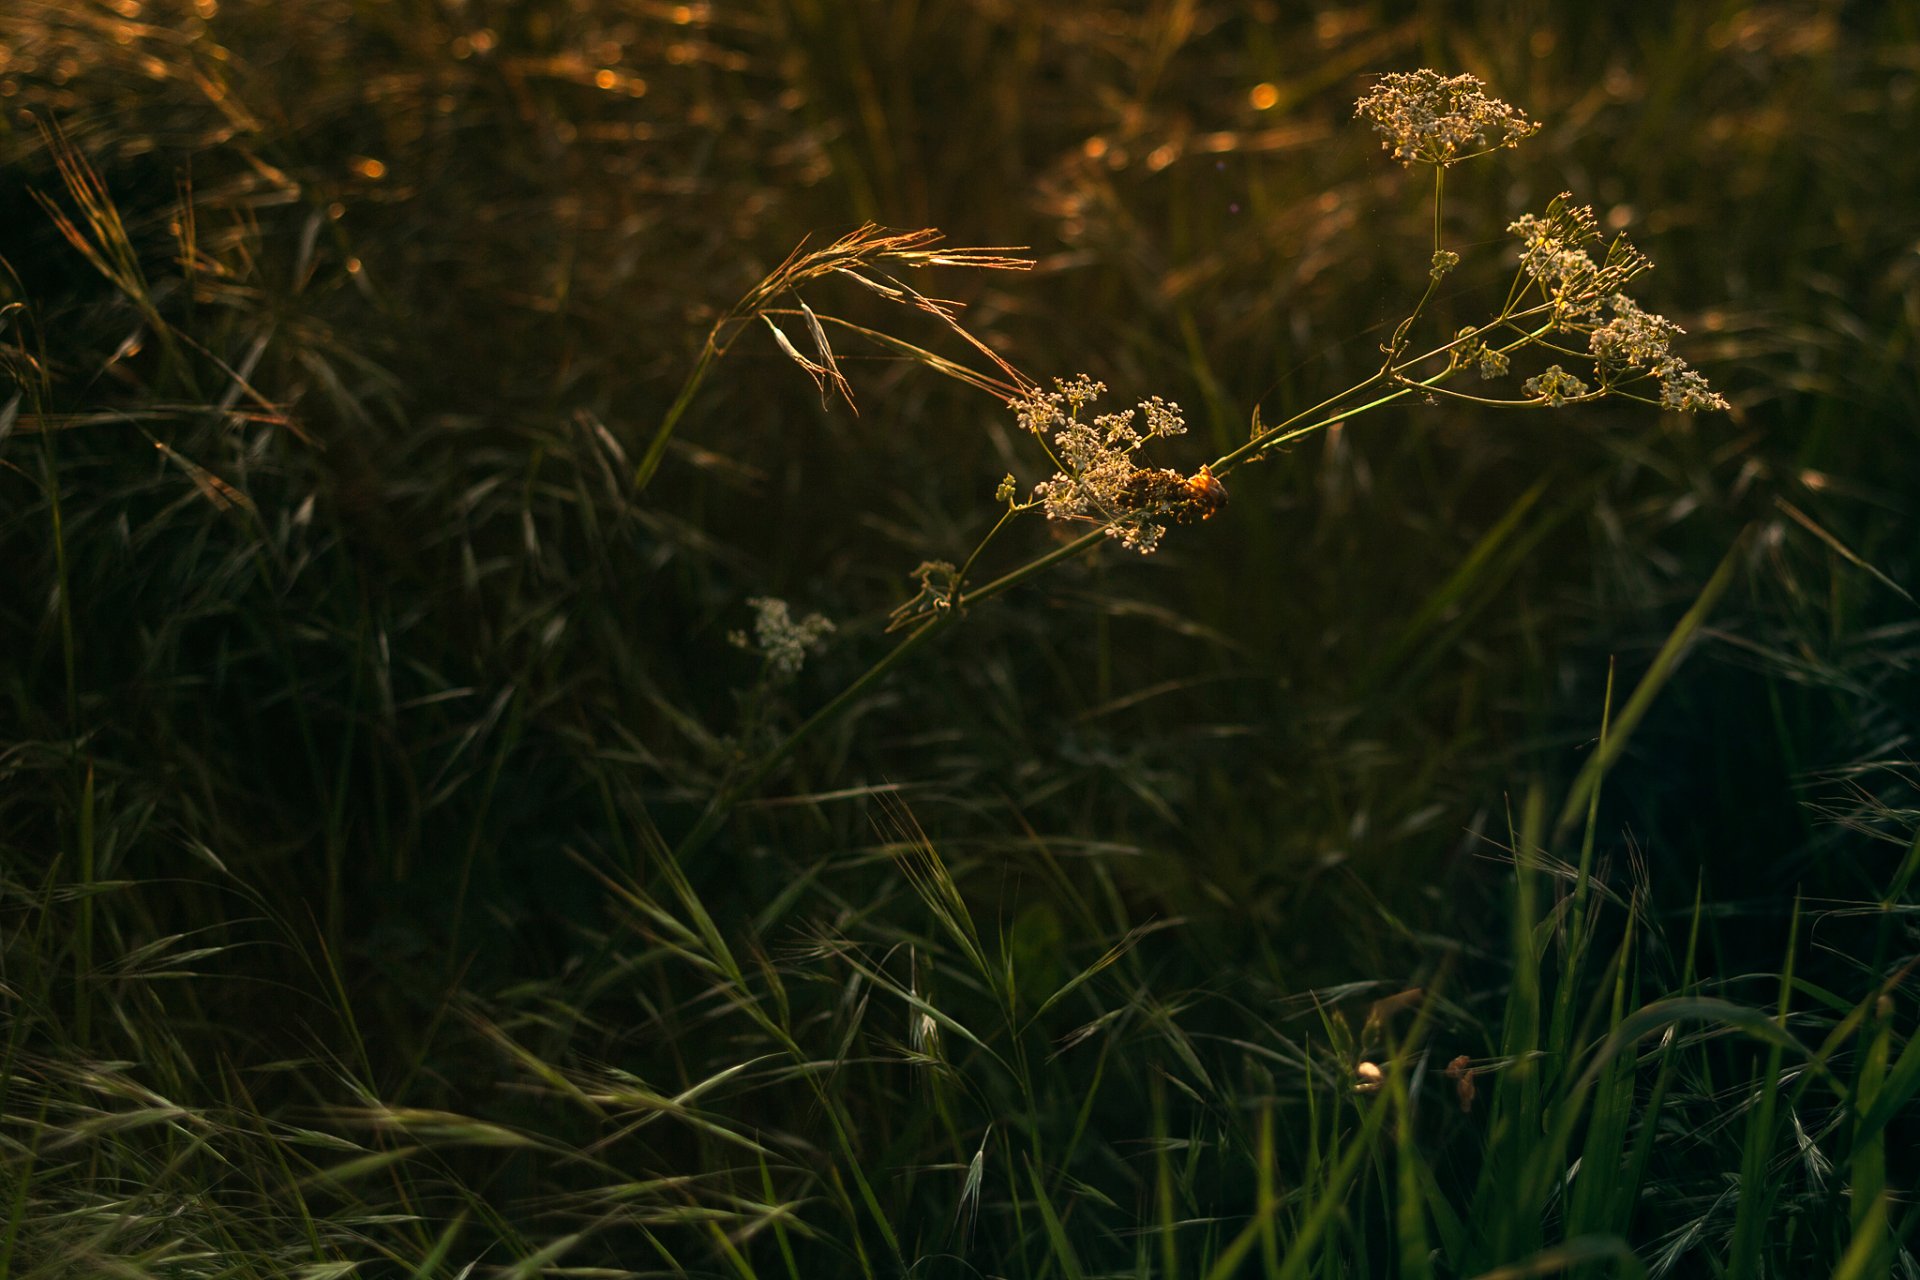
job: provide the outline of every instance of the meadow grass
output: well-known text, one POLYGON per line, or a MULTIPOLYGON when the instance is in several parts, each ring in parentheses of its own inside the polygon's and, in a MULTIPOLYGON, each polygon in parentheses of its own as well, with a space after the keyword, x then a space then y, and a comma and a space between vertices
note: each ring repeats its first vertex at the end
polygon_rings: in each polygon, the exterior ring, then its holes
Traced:
POLYGON ((1871 1276, 1920 1274, 1913 1255, 1915 885, 1914 371, 1917 27, 1907 12, 1758 3, 1627 17, 1546 6, 1001 5, 981 0, 672 4, 19 0, 0 13, 0 621, 10 659, 0 669, 0 1276, 1871 1276), (1633 293, 1691 330, 1674 344, 1732 401, 1730 414, 1668 415, 1624 397, 1507 414, 1537 364, 1484 384, 1443 350, 1515 299, 1513 222, 1567 188, 1661 263, 1633 293), (1517 151, 1404 172, 1352 110, 1385 71, 1470 70, 1544 126, 1517 151), (1084 370, 1126 404, 1163 394, 1186 419, 1122 458, 1073 453, 1036 390, 1084 370), (1169 525, 1151 558, 1107 533, 1169 525))

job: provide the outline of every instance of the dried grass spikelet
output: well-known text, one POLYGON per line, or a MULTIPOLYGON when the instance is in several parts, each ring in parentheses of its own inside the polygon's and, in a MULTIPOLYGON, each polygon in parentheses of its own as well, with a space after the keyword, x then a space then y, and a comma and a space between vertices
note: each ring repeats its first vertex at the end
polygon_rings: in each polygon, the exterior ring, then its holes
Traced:
POLYGON ((952 267, 999 271, 1030 271, 1034 261, 1007 247, 943 247, 943 234, 933 227, 898 233, 867 222, 821 249, 808 250, 804 242, 729 308, 711 327, 694 367, 662 419, 635 470, 635 489, 643 489, 657 470, 676 427, 715 364, 744 329, 757 320, 767 324, 780 348, 814 380, 824 399, 837 394, 854 408, 851 390, 827 335, 830 325, 1007 400, 1030 390, 1032 382, 958 321, 961 303, 928 295, 906 283, 897 272, 925 267, 952 267), (817 313, 797 294, 801 287, 835 279, 847 279, 888 300, 934 317, 990 363, 991 370, 976 369, 905 340, 831 315, 817 313), (811 355, 779 326, 774 317, 798 317, 806 329, 811 355), (791 296, 794 306, 777 305, 791 296))

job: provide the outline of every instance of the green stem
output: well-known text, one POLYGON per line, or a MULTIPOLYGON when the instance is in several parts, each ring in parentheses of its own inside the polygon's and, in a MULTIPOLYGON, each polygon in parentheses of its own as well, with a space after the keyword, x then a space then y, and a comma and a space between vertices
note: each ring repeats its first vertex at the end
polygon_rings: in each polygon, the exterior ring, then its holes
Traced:
POLYGON ((967 576, 986 547, 1014 515, 1031 507, 1032 503, 1011 505, 1004 511, 996 523, 973 550, 954 577, 948 599, 950 605, 957 603, 967 576))
POLYGON ((644 490, 659 467, 677 424, 693 400, 721 353, 721 348, 716 341, 718 326, 705 342, 700 356, 669 408, 634 473, 634 491, 636 496, 644 490))

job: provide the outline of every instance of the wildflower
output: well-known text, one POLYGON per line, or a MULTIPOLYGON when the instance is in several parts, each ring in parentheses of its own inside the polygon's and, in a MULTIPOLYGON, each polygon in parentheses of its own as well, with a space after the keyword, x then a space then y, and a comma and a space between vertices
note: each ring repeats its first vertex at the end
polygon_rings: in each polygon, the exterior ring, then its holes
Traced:
POLYGON ((1625 369, 1650 368, 1669 357, 1671 340, 1685 331, 1662 316, 1645 311, 1626 294, 1617 293, 1607 298, 1607 306, 1614 314, 1614 318, 1595 328, 1589 336, 1589 347, 1599 366, 1625 369))
POLYGON ((1190 480, 1173 471, 1139 466, 1133 456, 1150 441, 1184 434, 1187 428, 1178 405, 1155 395, 1136 407, 1083 420, 1081 414, 1106 387, 1083 376, 1067 381, 1056 380, 1055 391, 1032 390, 1012 404, 1022 427, 1045 440, 1051 435, 1053 457, 1061 469, 1034 488, 1033 496, 1050 520, 1094 520, 1105 524, 1107 534, 1145 555, 1156 549, 1166 530, 1158 517, 1204 518, 1225 502, 1225 488, 1207 472, 1190 480))
MULTIPOLYGON (((1515 220, 1508 229, 1521 238, 1520 271, 1536 282, 1554 307, 1553 328, 1585 334, 1602 392, 1617 388, 1625 375, 1651 376, 1659 382, 1661 406, 1687 412, 1729 408, 1727 400, 1712 391, 1704 378, 1670 350, 1672 341, 1685 330, 1663 316, 1646 311, 1624 292, 1624 286, 1653 265, 1623 237, 1615 238, 1601 261, 1594 260, 1587 247, 1600 239, 1590 207, 1572 205, 1564 192, 1550 203, 1544 215, 1527 214, 1515 220)), ((1540 378, 1527 381, 1526 390, 1555 406, 1588 393, 1584 383, 1555 366, 1540 378)))
POLYGON ((1475 328, 1471 326, 1459 330, 1456 334, 1450 357, 1455 367, 1475 366, 1484 381, 1504 375, 1508 370, 1509 362, 1505 353, 1487 344, 1477 333, 1475 328))
POLYGON ((1042 438, 1059 423, 1066 420, 1077 420, 1080 412, 1107 390, 1106 385, 1085 375, 1077 375, 1071 379, 1054 379, 1055 391, 1044 391, 1037 387, 1031 388, 1012 402, 1020 427, 1042 438))
POLYGON ((1526 380, 1523 384, 1523 389, 1529 396, 1541 399, 1551 407, 1559 407, 1572 400, 1576 400, 1586 395, 1589 389, 1588 385, 1556 364, 1550 366, 1541 374, 1526 380))
POLYGON ((1367 118, 1383 138, 1383 147, 1406 167, 1420 162, 1444 167, 1504 146, 1513 146, 1540 129, 1524 113, 1504 102, 1486 95, 1484 83, 1472 75, 1443 76, 1429 68, 1414 72, 1386 74, 1356 105, 1356 114, 1367 118))
POLYGON ((1459 255, 1453 251, 1441 249, 1434 252, 1432 256, 1430 268, 1430 276, 1437 281, 1454 268, 1460 261, 1459 255))
POLYGON ((1686 412, 1728 409, 1728 402, 1710 388, 1705 378, 1669 349, 1673 338, 1685 332, 1681 327, 1662 316, 1647 312, 1625 294, 1615 294, 1607 300, 1614 317, 1591 331, 1588 344, 1603 378, 1613 373, 1642 369, 1649 371, 1661 386, 1660 404, 1665 408, 1686 412))
POLYGON ((1521 238, 1521 271, 1538 284, 1563 318, 1582 319, 1596 314, 1603 303, 1653 264, 1624 237, 1617 237, 1609 246, 1603 260, 1596 262, 1587 247, 1601 239, 1591 207, 1568 204, 1570 193, 1563 193, 1551 200, 1543 217, 1526 213, 1509 225, 1509 231, 1521 238))
POLYGON ((1010 503, 1014 500, 1017 490, 1017 483, 1013 474, 1007 473, 996 489, 995 497, 997 502, 1004 503, 1010 503))
POLYGON ((1661 384, 1661 407, 1681 412, 1722 411, 1730 408, 1729 402, 1722 396, 1712 391, 1704 376, 1676 356, 1670 356, 1655 366, 1654 373, 1661 384))
POLYGON ((807 654, 822 647, 826 637, 836 630, 831 621, 817 613, 795 621, 786 601, 770 597, 754 597, 746 602, 756 613, 751 640, 744 632, 734 632, 728 637, 735 646, 760 653, 766 662, 769 675, 778 680, 791 679, 802 668, 807 654))

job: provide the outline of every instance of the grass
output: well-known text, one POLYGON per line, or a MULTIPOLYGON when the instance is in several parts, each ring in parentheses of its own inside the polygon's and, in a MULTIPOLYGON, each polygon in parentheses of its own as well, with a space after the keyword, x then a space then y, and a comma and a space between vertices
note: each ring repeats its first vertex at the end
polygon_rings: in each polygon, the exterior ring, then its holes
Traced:
POLYGON ((973 0, 494 5, 19 2, 0 11, 0 708, 0 1276, 1667 1276, 1914 1275, 1915 929, 1914 317, 1913 18, 1751 2, 1658 16, 1380 3, 1302 17, 1253 3, 1010 9, 973 0), (1374 376, 1413 299, 1435 345, 1495 310, 1512 271, 1506 223, 1567 187, 1661 263, 1634 293, 1692 331, 1678 345, 1734 402, 1730 415, 1676 416, 1620 400, 1514 415, 1452 398, 1311 411, 1374 376), (1054 470, 999 400, 1011 388, 1085 370, 1126 403, 1157 393, 1186 405, 1190 436, 1154 444, 1154 467, 1230 469, 1231 504, 1146 558, 989 500, 1007 471, 1025 488, 1054 470), (1350 113, 1378 73, 1426 65, 1473 72, 1546 126, 1520 149, 1448 171, 1442 212, 1350 113), (794 676, 726 642, 766 595, 837 624, 794 676), (1463 263, 1429 291, 1429 253, 1443 242, 1463 263))

